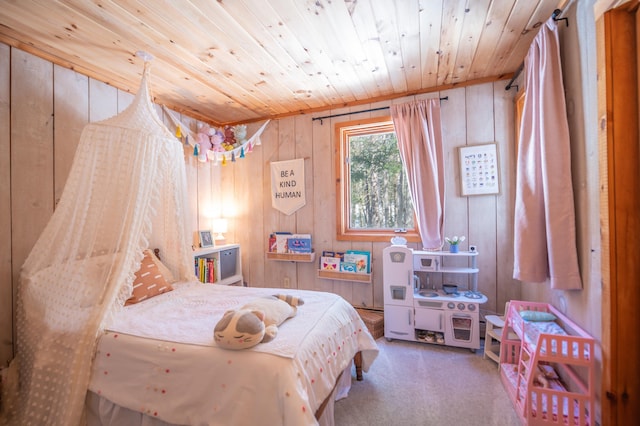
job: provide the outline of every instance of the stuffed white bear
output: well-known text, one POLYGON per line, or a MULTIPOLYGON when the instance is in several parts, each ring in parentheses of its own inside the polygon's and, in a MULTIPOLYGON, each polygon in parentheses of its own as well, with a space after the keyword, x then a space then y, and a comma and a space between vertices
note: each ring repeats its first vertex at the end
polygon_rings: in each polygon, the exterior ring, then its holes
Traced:
POLYGON ((260 343, 265 343, 272 340, 276 337, 279 325, 287 319, 295 316, 297 312, 297 306, 304 304, 303 300, 290 295, 275 295, 271 297, 260 298, 246 304, 239 309, 226 311, 214 328, 214 340, 218 346, 227 349, 237 350, 250 348, 260 343))

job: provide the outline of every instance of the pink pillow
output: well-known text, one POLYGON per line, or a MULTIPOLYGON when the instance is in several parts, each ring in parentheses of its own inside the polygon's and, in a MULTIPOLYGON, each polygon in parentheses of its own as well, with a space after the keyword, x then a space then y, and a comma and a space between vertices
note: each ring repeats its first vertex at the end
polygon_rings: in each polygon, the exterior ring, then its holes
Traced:
POLYGON ((172 286, 166 281, 155 262, 156 257, 148 251, 145 251, 144 256, 140 268, 135 274, 135 279, 133 283, 133 287, 132 296, 125 302, 125 306, 138 303, 163 293, 173 290, 172 286))

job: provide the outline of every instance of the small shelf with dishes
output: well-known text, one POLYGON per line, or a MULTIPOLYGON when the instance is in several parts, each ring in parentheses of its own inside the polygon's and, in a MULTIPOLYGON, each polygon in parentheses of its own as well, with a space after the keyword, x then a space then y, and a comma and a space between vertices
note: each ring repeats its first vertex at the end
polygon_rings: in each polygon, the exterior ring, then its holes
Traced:
POLYGON ((270 252, 266 252, 266 256, 268 260, 282 261, 301 262, 313 262, 315 259, 315 252, 307 253, 286 253, 270 252))
POLYGON ((358 282, 371 283, 372 277, 371 273, 363 273, 345 272, 330 270, 326 270, 318 269, 317 274, 318 278, 335 280, 350 281, 358 282))
POLYGON ((414 272, 423 272, 429 274, 435 273, 462 274, 466 274, 470 276, 470 291, 477 292, 478 277, 479 269, 477 263, 477 259, 478 253, 474 246, 472 251, 462 251, 453 253, 449 251, 425 251, 413 250, 414 272), (454 262, 456 266, 443 265, 448 260, 454 262), (459 260, 466 264, 460 265, 459 260))

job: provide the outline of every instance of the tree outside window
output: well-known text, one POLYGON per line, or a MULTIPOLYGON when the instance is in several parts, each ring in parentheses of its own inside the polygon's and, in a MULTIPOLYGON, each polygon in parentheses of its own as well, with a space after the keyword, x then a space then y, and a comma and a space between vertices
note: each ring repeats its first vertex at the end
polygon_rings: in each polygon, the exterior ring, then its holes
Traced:
POLYGON ((375 241, 389 241, 390 237, 399 234, 411 241, 418 240, 414 224, 414 215, 412 202, 397 144, 396 136, 392 121, 388 116, 369 120, 336 124, 338 149, 337 168, 337 193, 341 197, 338 201, 338 240, 375 241))

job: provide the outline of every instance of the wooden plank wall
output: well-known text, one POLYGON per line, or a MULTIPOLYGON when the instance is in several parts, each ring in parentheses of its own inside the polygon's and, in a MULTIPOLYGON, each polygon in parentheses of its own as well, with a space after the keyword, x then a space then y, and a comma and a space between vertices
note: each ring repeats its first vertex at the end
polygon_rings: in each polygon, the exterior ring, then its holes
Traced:
POLYGON ((11 139, 10 112, 10 55, 11 49, 6 45, 0 44, 0 367, 12 357, 13 294, 11 260, 11 248, 12 244, 11 229, 11 174, 10 143, 11 139))
MULTIPOLYGON (((13 357, 14 311, 18 278, 22 264, 51 216, 62 193, 82 130, 87 123, 108 118, 125 109, 133 99, 133 95, 17 49, 0 43, 0 365, 4 365, 13 357)), ((194 235, 199 226, 199 196, 204 204, 211 201, 211 170, 199 168, 197 161, 184 150, 191 191, 190 196, 191 216, 184 219, 193 222, 194 235)), ((196 130, 196 121, 175 113, 176 117, 196 130)))
MULTIPOLYGON (((210 229, 212 217, 223 215, 229 218, 227 241, 241 243, 243 273, 248 286, 281 287, 288 277, 292 288, 330 291, 341 295, 354 305, 383 309, 381 252, 387 243, 361 243, 339 242, 335 240, 334 127, 337 122, 378 115, 388 115, 388 110, 356 114, 360 110, 390 106, 390 101, 317 113, 313 116, 350 112, 355 114, 312 122, 312 115, 303 115, 272 121, 261 136, 262 143, 244 158, 224 166, 198 162, 185 146, 190 213, 184 219, 191 222, 195 244, 197 229, 210 229), (313 234, 315 251, 359 249, 372 251, 373 279, 370 284, 316 278, 317 263, 296 263, 265 260, 268 234, 277 230, 313 234), (305 158, 307 204, 289 217, 270 207, 270 162, 294 158, 305 158)), ((50 217, 61 194, 83 126, 87 123, 113 116, 130 104, 133 95, 0 43, 0 363, 12 358, 13 309, 20 267, 50 217)), ((442 104, 442 123, 446 156, 447 195, 446 234, 467 235, 465 249, 470 242, 478 247, 480 268, 479 289, 490 298, 483 312, 501 311, 506 299, 519 298, 519 287, 511 277, 513 258, 510 252, 513 194, 509 183, 514 179, 513 106, 514 90, 504 91, 505 81, 393 100, 399 103, 422 97, 449 97, 442 104), (457 147, 461 146, 497 141, 501 168, 502 191, 499 195, 460 197, 457 147)), ((198 121, 170 113, 193 131, 197 131, 198 121)), ((167 126, 173 127, 171 118, 158 107, 167 126)), ((248 125, 248 135, 253 134, 262 123, 248 125)))
MULTIPOLYGON (((236 241, 242 245, 244 279, 250 286, 282 287, 288 277, 292 287, 333 292, 341 295, 354 305, 373 308, 383 308, 381 253, 388 243, 353 243, 335 240, 335 197, 334 128, 336 123, 379 115, 389 115, 389 110, 360 113, 356 112, 390 106, 390 101, 281 119, 269 125, 263 137, 263 145, 241 163, 249 163, 250 167, 235 166, 235 193, 251 206, 237 218, 236 241), (374 281, 370 284, 316 278, 317 262, 305 263, 284 262, 265 259, 268 234, 275 231, 287 231, 297 233, 311 233, 317 257, 324 250, 341 251, 356 249, 372 251, 374 281), (289 217, 271 208, 270 189, 270 162, 304 157, 305 164, 307 204, 289 217), (350 112, 354 114, 314 121, 311 118, 350 112), (247 200, 245 187, 251 194, 251 200, 247 200), (254 170, 263 170, 259 177, 254 170)), ((427 97, 449 97, 442 101, 442 123, 446 156, 446 208, 445 231, 447 235, 464 235, 468 237, 463 247, 474 244, 478 247, 480 272, 479 289, 490 297, 484 309, 489 312, 502 312, 505 301, 519 297, 520 286, 512 279, 513 255, 511 251, 514 192, 510 183, 514 178, 514 91, 505 91, 506 82, 496 82, 424 95, 395 99, 394 104, 427 97), (498 144, 501 172, 502 190, 499 195, 460 197, 458 146, 494 142, 498 144)), ((439 279, 460 282, 460 277, 451 275, 439 279)))

